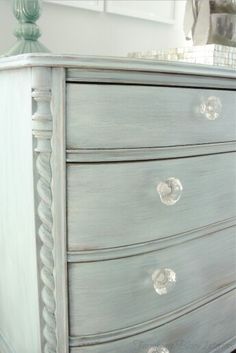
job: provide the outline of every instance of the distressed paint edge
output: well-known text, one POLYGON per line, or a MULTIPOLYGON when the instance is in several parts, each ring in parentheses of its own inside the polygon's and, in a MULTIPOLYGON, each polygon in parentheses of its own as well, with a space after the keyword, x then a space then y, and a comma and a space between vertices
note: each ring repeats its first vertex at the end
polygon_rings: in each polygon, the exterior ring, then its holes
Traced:
MULTIPOLYGON (((233 351, 236 347, 236 336, 235 336, 221 344, 220 346, 209 352, 206 353, 233 353, 233 351)), ((79 353, 78 349, 80 349, 80 347, 72 347, 71 351, 69 352, 74 353, 79 353)))
POLYGON ((16 352, 10 345, 4 337, 2 333, 0 331, 0 352, 3 353, 16 353, 16 352))
POLYGON ((220 352, 227 353, 233 353, 233 351, 232 350, 236 348, 236 336, 235 336, 230 339, 226 341, 218 347, 209 353, 222 353, 220 352))
POLYGON ((191 313, 193 311, 198 309, 204 305, 209 303, 230 292, 236 290, 236 282, 234 282, 213 292, 178 309, 169 313, 137 325, 123 329, 117 330, 112 331, 94 335, 70 337, 70 347, 78 347, 89 346, 111 342, 131 337, 152 330, 156 329, 161 326, 177 319, 184 315, 191 313))
POLYGON ((87 262, 104 261, 121 258, 134 256, 161 250, 203 237, 208 236, 214 235, 215 233, 228 228, 232 228, 236 226, 236 218, 231 218, 226 220, 218 222, 196 229, 175 235, 164 238, 142 243, 135 244, 126 246, 103 249, 97 250, 83 250, 79 251, 73 250, 69 250, 67 254, 68 262, 71 263, 82 263, 87 262))
POLYGON ((143 71, 121 70, 115 70, 95 69, 91 68, 87 69, 82 69, 76 68, 68 69, 67 82, 69 84, 88 83, 99 84, 117 84, 138 85, 157 86, 180 87, 200 89, 202 88, 225 89, 229 89, 234 90, 236 87, 236 82, 227 77, 221 77, 200 75, 196 76, 190 73, 180 73, 156 72, 143 71))
POLYGON ((236 78, 236 71, 228 68, 216 67, 210 65, 206 65, 186 63, 165 61, 132 59, 121 57, 113 58, 115 57, 89 56, 66 55, 34 54, 24 54, 5 58, 0 58, 0 70, 11 69, 21 67, 33 67, 37 66, 44 67, 61 67, 70 68, 93 69, 116 70, 153 72, 157 72, 173 74, 187 74, 195 76, 207 76, 224 77, 233 80, 236 78))
POLYGON ((55 293, 57 306, 56 307, 56 317, 58 337, 58 353, 68 353, 69 348, 68 307, 67 278, 67 251, 66 206, 66 172, 65 149, 65 72, 64 68, 52 68, 52 100, 51 104, 52 116, 54 117, 53 124, 53 128, 52 149, 53 153, 52 164, 52 173, 55 177, 52 185, 54 225, 53 230, 53 235, 55 242, 55 281, 56 289, 55 293))
POLYGON ((176 146, 156 147, 145 148, 115 149, 67 149, 66 159, 68 163, 91 162, 99 162, 126 161, 149 160, 156 160, 176 158, 180 158, 206 155, 211 154, 215 154, 232 152, 236 152, 236 141, 228 141, 230 142, 209 143, 193 145, 182 145, 176 146))

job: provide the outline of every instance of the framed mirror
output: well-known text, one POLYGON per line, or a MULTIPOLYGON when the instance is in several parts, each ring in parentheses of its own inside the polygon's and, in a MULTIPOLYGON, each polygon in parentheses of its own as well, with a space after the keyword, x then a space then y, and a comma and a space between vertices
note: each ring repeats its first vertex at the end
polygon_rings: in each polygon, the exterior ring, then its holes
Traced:
POLYGON ((52 3, 60 5, 67 6, 76 7, 89 10, 102 12, 103 10, 104 12, 104 0, 44 0, 45 2, 52 3))

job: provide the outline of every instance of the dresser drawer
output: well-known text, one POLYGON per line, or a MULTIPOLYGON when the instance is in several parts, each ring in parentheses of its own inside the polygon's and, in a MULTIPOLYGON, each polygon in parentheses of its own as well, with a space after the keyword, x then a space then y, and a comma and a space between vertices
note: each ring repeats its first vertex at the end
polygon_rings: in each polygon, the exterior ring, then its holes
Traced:
MULTIPOLYGON (((69 250, 86 250, 122 246, 149 241, 185 232, 236 216, 236 153, 228 153, 215 155, 199 157, 146 162, 85 164, 69 164, 67 172, 68 194, 68 244, 69 250), (158 187, 165 181, 174 177, 180 181, 183 189, 180 199, 174 205, 165 205, 165 199, 161 198, 159 192, 163 195, 158 187)), ((170 194, 170 202, 173 195, 173 203, 178 196, 179 191, 170 194)))
POLYGON ((67 84, 67 145, 68 149, 106 148, 129 148, 150 147, 169 146, 229 141, 236 140, 236 91, 230 91, 166 87, 121 85, 75 84, 67 84), (216 120, 208 120, 216 117, 216 120))
POLYGON ((69 264, 69 297, 70 319, 70 336, 84 336, 94 334, 101 334, 109 332, 111 336, 115 331, 120 338, 137 330, 142 332, 156 325, 164 315, 173 315, 178 310, 181 315, 181 308, 210 295, 218 289, 228 285, 236 279, 235 269, 236 263, 235 251, 236 247, 236 227, 231 227, 222 231, 191 241, 186 241, 180 245, 157 251, 140 255, 104 261, 69 264), (123 328, 127 330, 122 332, 123 328))
POLYGON ((187 353, 231 353, 236 346, 236 334, 235 330, 236 324, 236 291, 232 291, 202 307, 167 324, 142 334, 133 336, 126 339, 120 340, 114 342, 85 347, 77 347, 71 348, 70 353, 116 353, 120 352, 125 353, 187 353), (163 346, 169 351, 155 351, 150 348, 163 346))

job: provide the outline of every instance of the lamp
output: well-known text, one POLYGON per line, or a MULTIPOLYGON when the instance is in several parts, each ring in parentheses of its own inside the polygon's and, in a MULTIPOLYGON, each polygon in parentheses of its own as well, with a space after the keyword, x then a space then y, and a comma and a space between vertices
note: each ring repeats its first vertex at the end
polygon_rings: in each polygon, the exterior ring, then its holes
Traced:
POLYGON ((15 35, 17 38, 17 42, 10 50, 5 56, 9 56, 16 55, 26 53, 38 53, 49 52, 49 50, 42 44, 37 40, 41 35, 40 29, 36 23, 40 16, 42 7, 41 0, 13 0, 13 8, 14 14, 19 23, 18 24, 15 31, 15 35))

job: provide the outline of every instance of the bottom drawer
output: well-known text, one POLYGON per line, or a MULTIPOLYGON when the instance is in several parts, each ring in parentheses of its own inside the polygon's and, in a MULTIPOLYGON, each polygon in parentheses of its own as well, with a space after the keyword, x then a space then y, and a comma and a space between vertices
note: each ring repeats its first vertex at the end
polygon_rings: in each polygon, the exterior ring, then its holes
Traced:
POLYGON ((70 353, 169 353, 224 353, 232 352, 236 345, 236 290, 233 290, 206 305, 156 329, 145 333, 114 342, 86 347, 77 347, 71 348, 70 353), (154 350, 153 348, 160 346, 166 347, 166 350, 154 350))

